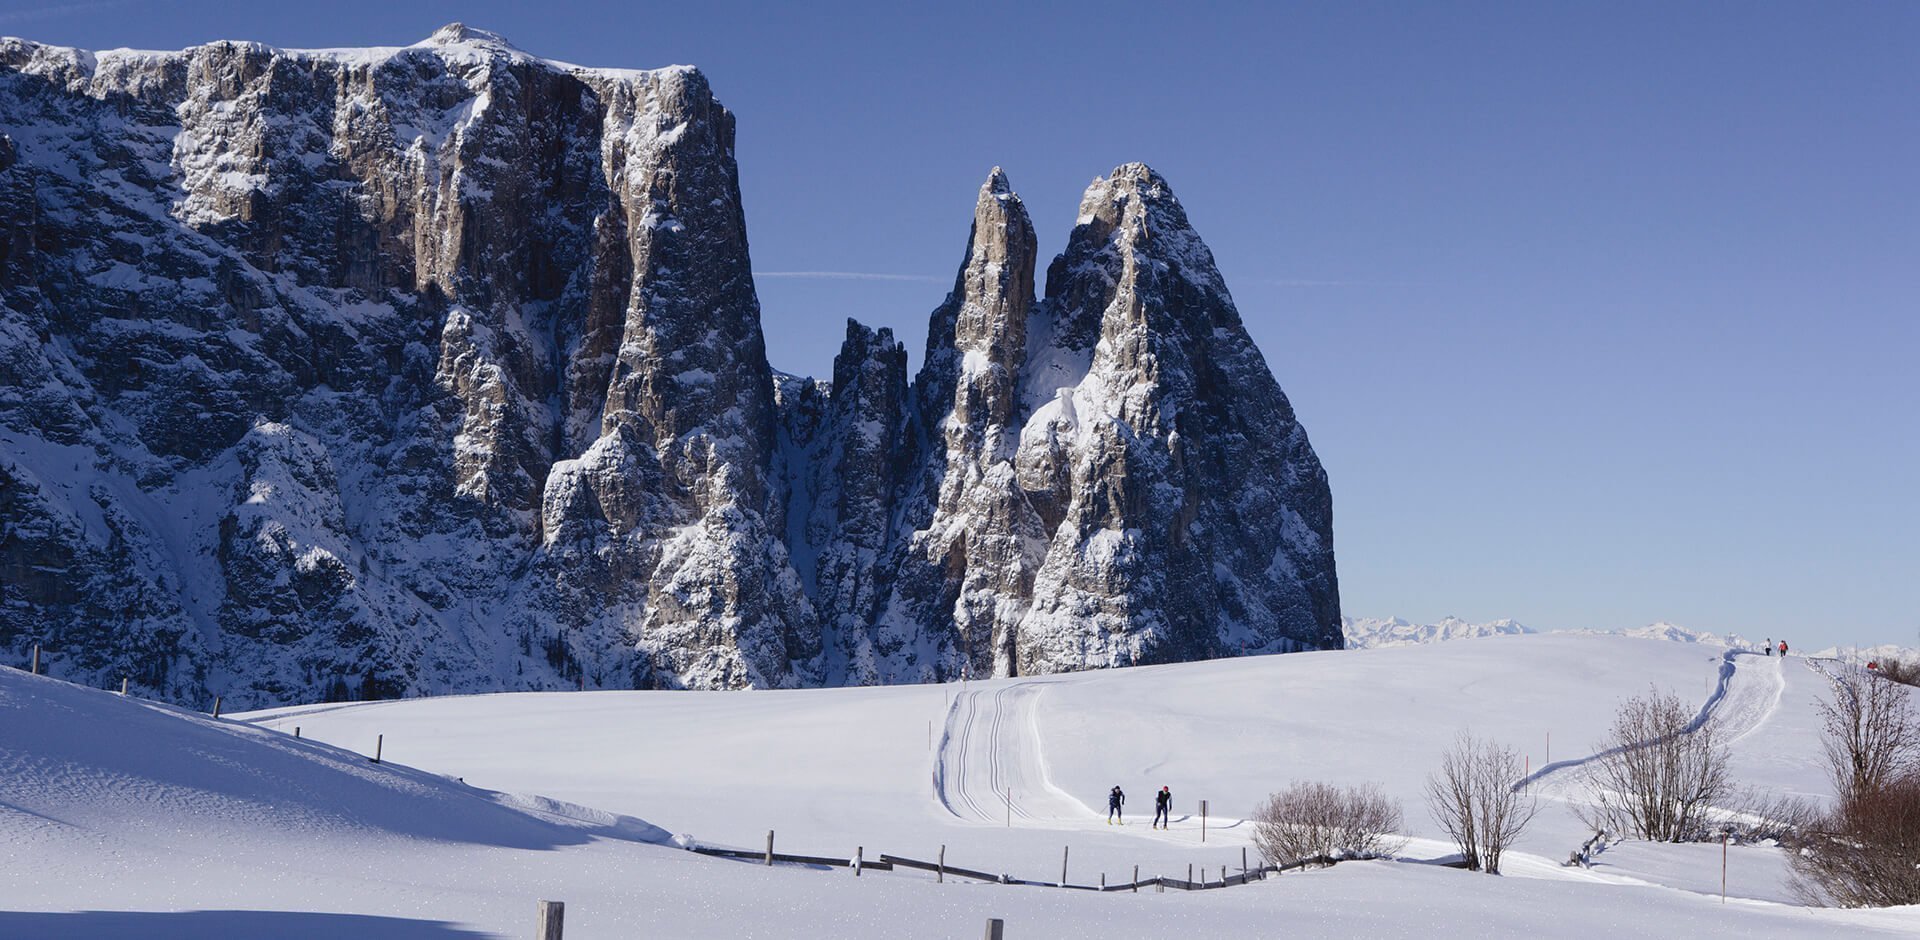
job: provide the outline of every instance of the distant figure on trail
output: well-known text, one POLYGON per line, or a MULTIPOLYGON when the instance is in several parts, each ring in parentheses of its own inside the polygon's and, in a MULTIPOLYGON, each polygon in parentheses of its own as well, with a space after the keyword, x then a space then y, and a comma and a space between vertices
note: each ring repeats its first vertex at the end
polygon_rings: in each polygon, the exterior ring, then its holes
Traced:
POLYGON ((1781 657, 1785 658, 1788 654, 1788 644, 1784 639, 1779 642, 1778 646, 1781 657))
POLYGON ((1107 820, 1108 824, 1114 824, 1118 818, 1119 824, 1124 825, 1122 810, 1125 800, 1125 796, 1119 785, 1114 785, 1109 794, 1109 816, 1107 820))
POLYGON ((1770 636, 1763 645, 1763 649, 1768 657, 1772 657, 1772 642, 1770 636))
POLYGON ((1155 817, 1154 828, 1167 829, 1171 803, 1171 795, 1168 787, 1164 786, 1156 795, 1155 804, 1155 817))

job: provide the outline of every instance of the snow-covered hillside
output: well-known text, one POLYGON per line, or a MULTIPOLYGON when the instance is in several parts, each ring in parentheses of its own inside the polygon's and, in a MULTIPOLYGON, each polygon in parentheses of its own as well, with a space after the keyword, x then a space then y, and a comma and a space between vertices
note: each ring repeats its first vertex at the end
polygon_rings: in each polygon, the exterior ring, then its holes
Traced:
POLYGON ((1920 911, 1839 912, 1791 905, 1778 849, 1733 846, 1728 903, 1719 902, 1719 847, 1621 844, 1586 871, 1557 864, 1586 835, 1565 804, 1579 793, 1578 772, 1621 697, 1656 684, 1693 700, 1731 739, 1737 781, 1779 793, 1824 796, 1812 704, 1825 686, 1803 662, 1714 647, 1609 636, 1525 635, 1386 649, 1299 654, 948 685, 787 691, 522 693, 299 707, 213 719, 0 669, 0 908, 0 936, 512 937, 530 934, 537 898, 567 901, 567 937, 978 936, 987 916, 1006 918, 1008 937, 1521 935, 1830 937, 1920 934, 1920 911), (1356 863, 1208 893, 1099 893, 933 880, 929 874, 742 864, 681 851, 676 840, 759 848, 772 828, 782 852, 912 856, 1031 879, 1058 879, 1064 848, 1071 883, 1239 866, 1249 827, 1238 820, 1266 793, 1296 779, 1378 783, 1405 805, 1411 842, 1398 861, 1356 863), (1498 878, 1429 864, 1450 854, 1417 797, 1421 781, 1457 729, 1468 728, 1526 752, 1545 809, 1498 878), (1110 827, 1090 807, 1115 783, 1131 793, 1129 826, 1110 827), (1176 796, 1172 829, 1148 830, 1152 790, 1166 784, 1176 796), (1196 812, 1198 799, 1211 804, 1205 843, 1196 812))

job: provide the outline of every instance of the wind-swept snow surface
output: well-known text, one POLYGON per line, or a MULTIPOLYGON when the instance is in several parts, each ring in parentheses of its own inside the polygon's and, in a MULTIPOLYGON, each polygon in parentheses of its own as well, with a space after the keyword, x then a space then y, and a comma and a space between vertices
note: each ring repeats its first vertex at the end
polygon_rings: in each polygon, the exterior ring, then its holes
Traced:
POLYGON ((0 936, 525 937, 539 897, 566 900, 568 940, 626 937, 973 937, 988 916, 1005 918, 1009 937, 1291 936, 1835 937, 1920 934, 1920 911, 1838 912, 1783 904, 1783 857, 1770 846, 1733 847, 1728 904, 1719 903, 1717 847, 1624 844, 1606 851, 1590 871, 1557 864, 1586 836, 1565 808, 1576 786, 1541 787, 1545 809, 1498 878, 1427 864, 1449 854, 1417 798, 1422 779, 1458 727, 1516 745, 1532 761, 1576 759, 1589 755, 1619 700, 1655 684, 1696 700, 1707 718, 1745 727, 1732 748, 1739 783, 1821 795, 1812 704, 1825 684, 1796 657, 1782 662, 1664 641, 1564 635, 1499 637, 1428 646, 1267 657, 940 686, 778 691, 525 693, 291 708, 219 721, 0 669, 0 885, 0 936), (1065 847, 1071 884, 1200 871, 1238 870, 1249 827, 1237 823, 1265 794, 1293 779, 1379 783, 1405 806, 1411 843, 1400 861, 1357 863, 1199 894, 1099 893, 933 880, 928 874, 745 864, 686 853, 641 819, 701 842, 759 849, 772 828, 781 852, 933 858, 944 844, 949 865, 1056 881, 1065 847), (1096 812, 1114 783, 1129 792, 1130 826, 1107 827, 1096 812), (1172 830, 1148 830, 1152 791, 1166 784, 1176 795, 1172 830), (1206 843, 1195 811, 1198 798, 1211 802, 1206 843), (996 771, 1017 812, 993 800, 996 771), (385 764, 366 759, 382 734, 385 764))

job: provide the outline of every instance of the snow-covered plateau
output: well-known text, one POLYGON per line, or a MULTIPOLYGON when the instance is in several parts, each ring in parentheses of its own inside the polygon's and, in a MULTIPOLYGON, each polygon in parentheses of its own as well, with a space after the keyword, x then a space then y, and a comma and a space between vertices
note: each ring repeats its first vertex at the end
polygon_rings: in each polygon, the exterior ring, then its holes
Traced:
POLYGON ((1810 662, 1700 644, 1604 635, 1522 634, 1380 649, 1317 652, 922 686, 801 690, 510 693, 288 707, 219 718, 0 668, 0 937, 530 937, 539 899, 563 900, 567 940, 637 937, 980 937, 987 918, 1003 918, 1007 937, 1806 937, 1920 935, 1920 909, 1832 910, 1795 904, 1780 848, 1732 845, 1721 900, 1721 846, 1615 843, 1584 869, 1560 864, 1588 835, 1569 808, 1582 795, 1581 770, 1621 699, 1654 685, 1691 700, 1730 743, 1735 782, 1776 794, 1826 798, 1814 705, 1827 686, 1810 662), (1217 890, 1105 893, 989 883, 916 871, 759 864, 691 853, 688 844, 761 850, 771 829, 780 853, 925 859, 1040 882, 1087 884, 1238 869, 1249 843, 1246 815, 1261 797, 1293 780, 1378 784, 1405 808, 1409 845, 1392 861, 1350 862, 1217 890), (1451 852, 1418 796, 1424 779, 1457 731, 1466 728, 1524 752, 1543 808, 1497 877, 1439 865, 1451 852), (1114 784, 1129 793, 1127 826, 1108 826, 1096 808, 1114 784), (1151 793, 1164 785, 1175 795, 1171 829, 1148 829, 1151 793), (1197 806, 1210 803, 1204 842, 1197 806))

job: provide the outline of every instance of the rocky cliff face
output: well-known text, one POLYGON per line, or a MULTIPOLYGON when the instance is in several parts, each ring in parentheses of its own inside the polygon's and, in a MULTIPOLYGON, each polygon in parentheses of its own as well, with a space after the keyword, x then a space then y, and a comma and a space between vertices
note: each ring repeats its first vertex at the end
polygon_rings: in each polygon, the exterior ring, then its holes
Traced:
POLYGON ((235 705, 508 688, 798 686, 1040 672, 1341 644, 1326 477, 1167 185, 1143 166, 1123 167, 1088 191, 1078 228, 1035 299, 1036 241, 1022 204, 998 170, 982 189, 956 289, 935 312, 924 365, 909 386, 905 352, 889 333, 851 323, 831 383, 776 375, 764 356, 733 151, 733 121, 696 70, 598 71, 537 60, 490 34, 454 25, 409 48, 305 52, 223 42, 175 53, 88 52, 0 39, 0 657, 19 661, 36 641, 51 673, 193 703, 219 692, 235 705))

